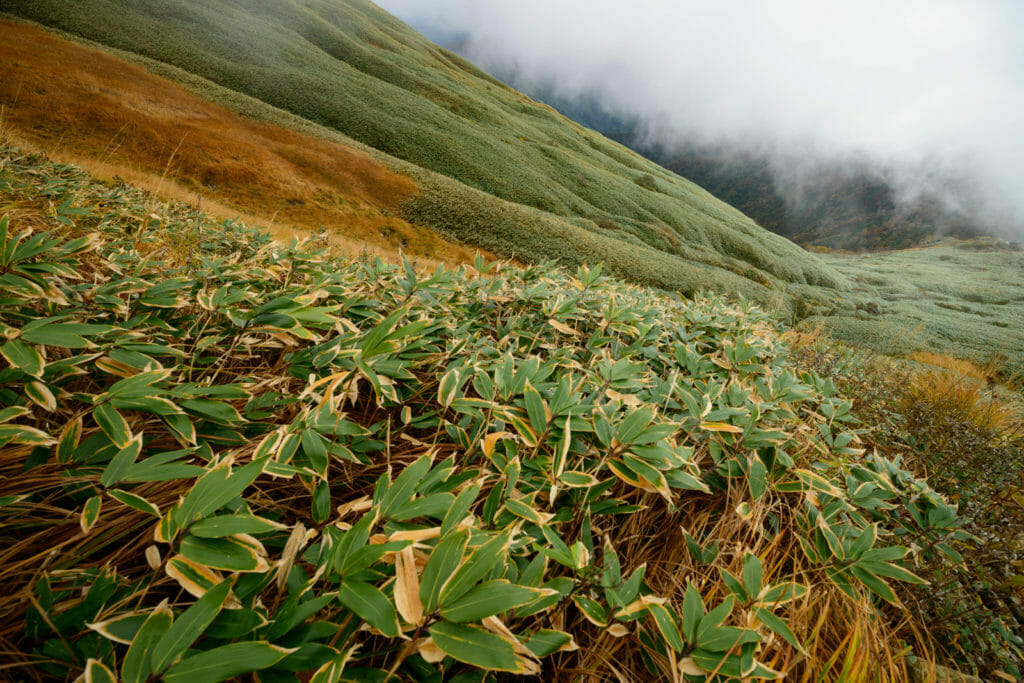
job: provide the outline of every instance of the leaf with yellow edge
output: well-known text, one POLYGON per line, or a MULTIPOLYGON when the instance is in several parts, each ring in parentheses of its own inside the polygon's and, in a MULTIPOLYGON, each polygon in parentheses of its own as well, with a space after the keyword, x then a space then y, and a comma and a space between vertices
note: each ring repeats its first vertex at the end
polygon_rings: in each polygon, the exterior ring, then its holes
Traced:
POLYGON ((188 592, 196 597, 201 597, 209 590, 220 583, 223 579, 222 575, 218 572, 195 562, 181 555, 176 555, 168 560, 165 567, 166 574, 174 579, 188 592))
POLYGON ((494 432, 487 435, 482 442, 482 449, 485 455, 490 459, 492 459, 497 442, 502 439, 513 438, 515 437, 512 433, 505 431, 498 432, 494 432))
POLYGON ((505 508, 514 515, 539 526, 546 524, 555 516, 551 513, 543 513, 536 510, 528 504, 523 502, 522 500, 509 498, 505 503, 505 508))
POLYGON ((87 500, 80 515, 80 527, 83 534, 88 534, 91 529, 98 520, 101 509, 102 499, 102 495, 95 495, 87 500))
POLYGON ((500 637, 479 627, 442 621, 430 627, 430 635, 436 646, 446 654, 456 660, 485 670, 502 671, 519 674, 525 673, 524 668, 516 654, 513 646, 500 637))
POLYGON ((701 422, 700 427, 706 431, 732 433, 737 434, 742 434, 744 429, 735 425, 721 422, 706 422, 701 422))
POLYGON ((148 613, 132 612, 134 613, 120 614, 104 621, 86 624, 87 628, 96 632, 108 639, 121 644, 130 645, 149 615, 148 613))
POLYGON ((667 601, 666 599, 658 596, 648 595, 639 598, 623 608, 614 613, 614 618, 621 619, 635 615, 648 609, 648 605, 664 605, 667 601))
POLYGON ((94 659, 88 659, 83 676, 84 683, 117 683, 117 679, 113 672, 101 661, 94 659))
POLYGON ((45 410, 51 412, 55 411, 57 407, 56 400, 53 394, 47 386, 41 382, 37 381, 31 381, 24 386, 25 395, 36 404, 45 410))
POLYGON ((313 676, 309 679, 309 683, 337 683, 340 679, 343 672, 348 661, 360 646, 357 644, 336 656, 324 664, 314 672, 313 676))

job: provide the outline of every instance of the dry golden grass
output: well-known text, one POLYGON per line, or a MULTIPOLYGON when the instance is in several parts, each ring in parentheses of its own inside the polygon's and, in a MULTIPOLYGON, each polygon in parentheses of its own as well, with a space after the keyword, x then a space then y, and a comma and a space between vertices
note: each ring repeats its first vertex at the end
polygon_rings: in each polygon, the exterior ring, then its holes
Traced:
POLYGON ((1019 433, 1024 419, 1020 406, 1016 405, 1007 397, 1003 396, 984 379, 979 378, 973 374, 967 374, 951 369, 940 368, 920 371, 911 374, 905 397, 906 401, 924 403, 1000 436, 1009 436, 1019 433))
POLYGON ((993 367, 981 367, 974 363, 945 354, 926 351, 916 351, 908 356, 909 359, 919 363, 949 370, 960 376, 970 377, 983 382, 992 380, 995 374, 993 367))
POLYGON ((249 120, 189 93, 180 86, 112 56, 61 39, 40 29, 9 21, 0 21, 0 107, 0 139, 38 149, 59 162, 77 164, 103 180, 118 178, 158 194, 162 199, 186 201, 219 218, 241 218, 247 222, 266 225, 279 239, 327 232, 332 246, 350 256, 367 250, 391 259, 401 250, 424 264, 471 262, 477 250, 452 244, 427 228, 397 218, 399 205, 418 190, 414 180, 391 171, 361 151, 276 126, 249 120))

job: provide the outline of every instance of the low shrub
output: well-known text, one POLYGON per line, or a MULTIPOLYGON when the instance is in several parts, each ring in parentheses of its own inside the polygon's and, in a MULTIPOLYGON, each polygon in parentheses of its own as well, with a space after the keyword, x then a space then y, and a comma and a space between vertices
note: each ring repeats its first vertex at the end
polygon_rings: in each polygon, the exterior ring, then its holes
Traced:
POLYGON ((960 535, 956 509, 894 461, 860 450, 849 408, 828 379, 790 369, 769 318, 749 304, 716 298, 688 300, 617 282, 592 269, 514 268, 495 264, 421 274, 411 266, 336 259, 306 244, 283 247, 237 224, 202 225, 194 252, 183 258, 168 239, 182 227, 187 209, 171 206, 158 223, 141 211, 150 199, 127 188, 91 184, 79 173, 34 157, 7 157, 0 173, 0 194, 25 222, 34 206, 49 229, 34 231, 0 220, 0 352, 9 365, 0 372, 0 562, 0 633, 9 670, 27 678, 60 678, 82 671, 88 680, 218 680, 258 670, 260 680, 364 680, 448 678, 480 671, 678 680, 772 679, 784 672, 833 680, 906 680, 906 653, 928 658, 930 645, 899 605, 900 584, 922 582, 912 571, 919 550, 902 539, 923 539, 951 556, 960 535))

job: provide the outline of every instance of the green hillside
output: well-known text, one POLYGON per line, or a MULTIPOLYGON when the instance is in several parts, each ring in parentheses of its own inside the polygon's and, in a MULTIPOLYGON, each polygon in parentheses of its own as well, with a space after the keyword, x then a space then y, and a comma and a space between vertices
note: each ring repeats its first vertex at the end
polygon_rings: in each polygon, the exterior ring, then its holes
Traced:
POLYGON ((140 0, 127 6, 111 0, 82 0, 72 5, 56 0, 7 0, 1 7, 19 16, 99 41, 110 51, 180 83, 204 97, 250 117, 358 147, 394 169, 415 179, 419 190, 401 205, 403 218, 434 229, 450 239, 528 263, 553 260, 569 268, 601 263, 609 274, 638 284, 689 294, 712 289, 756 301, 779 319, 824 326, 844 340, 888 354, 927 349, 985 363, 996 360, 1010 373, 1024 371, 1024 289, 1004 273, 1024 272, 1024 255, 996 242, 967 243, 903 252, 876 262, 875 257, 819 256, 765 230, 693 184, 506 87, 458 57, 438 47, 375 6, 361 0, 329 0, 301 3, 200 2, 140 0))
POLYGON ((424 191, 405 206, 408 217, 458 238, 520 259, 555 258, 569 265, 606 260, 614 272, 640 282, 687 291, 716 286, 767 301, 766 285, 792 282, 846 288, 845 278, 790 243, 757 227, 751 220, 691 183, 512 90, 460 58, 432 44, 410 28, 366 0, 266 3, 228 1, 144 0, 127 4, 113 0, 87 0, 70 4, 60 0, 11 0, 3 4, 9 12, 98 42, 164 62, 334 130, 388 154, 514 204, 499 203, 411 168, 424 191))

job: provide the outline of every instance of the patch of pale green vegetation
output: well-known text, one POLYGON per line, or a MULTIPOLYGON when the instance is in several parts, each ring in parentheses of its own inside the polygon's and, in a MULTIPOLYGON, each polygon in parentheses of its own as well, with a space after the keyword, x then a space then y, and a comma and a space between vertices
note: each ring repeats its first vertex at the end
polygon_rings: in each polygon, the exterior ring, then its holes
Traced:
POLYGON ((822 322, 834 337, 894 355, 904 355, 920 350, 929 350, 964 358, 984 366, 993 363, 1011 374, 1024 373, 1024 252, 1010 249, 996 241, 976 240, 967 242, 954 242, 934 247, 859 256, 823 255, 823 259, 855 283, 851 299, 854 305, 829 311, 827 317, 810 317, 809 323, 822 322))
POLYGON ((191 206, 163 203, 122 184, 97 184, 76 169, 7 148, 0 150, 0 357, 0 577, 0 625, 8 674, 34 680, 222 680, 259 671, 259 680, 364 681, 457 679, 492 672, 683 680, 775 679, 770 662, 799 678, 907 680, 907 652, 930 661, 924 625, 902 603, 918 563, 955 561, 963 538, 955 508, 895 461, 862 453, 847 402, 818 374, 794 372, 770 318, 751 304, 715 297, 689 298, 615 281, 595 269, 517 268, 494 264, 425 273, 367 258, 343 261, 303 243, 283 246, 237 223, 212 224, 191 206))

